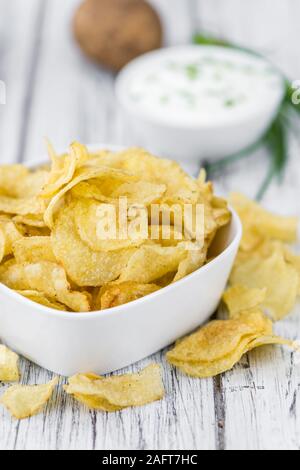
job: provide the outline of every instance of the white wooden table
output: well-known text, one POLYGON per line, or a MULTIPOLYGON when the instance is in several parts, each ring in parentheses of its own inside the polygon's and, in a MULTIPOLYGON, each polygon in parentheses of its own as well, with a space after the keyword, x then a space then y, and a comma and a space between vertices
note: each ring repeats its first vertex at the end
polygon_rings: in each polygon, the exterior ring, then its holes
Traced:
MULTIPOLYGON (((254 449, 300 449, 300 366, 296 364, 293 354, 279 347, 260 349, 245 357, 231 372, 213 380, 195 380, 184 376, 166 365, 163 351, 126 371, 136 370, 153 360, 163 364, 167 395, 163 401, 140 409, 131 409, 113 415, 89 411, 75 403, 59 389, 43 414, 21 422, 13 421, 4 409, 0 407, 0 449, 254 449)), ((9 163, 37 159, 44 152, 42 137, 49 136, 57 147, 64 147, 76 138, 84 142, 109 142, 117 144, 126 143, 126 138, 113 96, 113 76, 86 61, 74 44, 70 30, 70 19, 78 0, 0 0, 0 77, 7 85, 7 104, 0 106, 0 163, 9 163)), ((166 44, 177 44, 189 41, 193 31, 204 29, 258 49, 267 54, 294 79, 300 79, 299 31, 300 0, 194 0, 153 0, 164 17, 166 32, 166 44)), ((282 186, 274 185, 265 197, 265 205, 279 212, 300 214, 300 155, 298 143, 293 141, 289 168, 282 186)), ((267 157, 260 152, 246 163, 239 163, 216 181, 217 189, 222 193, 239 189, 253 196, 267 169, 267 157)), ((43 383, 51 378, 51 374, 22 359, 22 384, 43 383)), ((300 337, 300 308, 296 308, 295 314, 277 326, 278 332, 291 338, 300 337)), ((0 392, 6 387, 0 383, 0 392)))

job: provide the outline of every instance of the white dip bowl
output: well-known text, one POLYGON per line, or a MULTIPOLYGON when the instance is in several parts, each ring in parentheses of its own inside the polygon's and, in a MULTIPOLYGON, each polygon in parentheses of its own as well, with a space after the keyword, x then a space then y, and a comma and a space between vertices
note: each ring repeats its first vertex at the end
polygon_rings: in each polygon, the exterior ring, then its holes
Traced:
POLYGON ((147 54, 133 61, 122 70, 116 81, 116 94, 125 118, 127 128, 128 144, 142 146, 157 154, 179 160, 193 171, 198 167, 202 159, 214 159, 233 154, 247 148, 262 136, 270 125, 282 101, 284 94, 284 81, 281 75, 268 61, 245 52, 222 47, 190 45, 163 49, 147 54))

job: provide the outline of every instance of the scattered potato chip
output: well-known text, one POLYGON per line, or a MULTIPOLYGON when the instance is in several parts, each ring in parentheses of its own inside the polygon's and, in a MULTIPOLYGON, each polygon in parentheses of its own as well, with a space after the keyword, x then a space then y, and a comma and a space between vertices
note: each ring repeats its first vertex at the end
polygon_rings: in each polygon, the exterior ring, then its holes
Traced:
POLYGON ((3 345, 0 345, 0 382, 14 382, 19 380, 18 357, 18 355, 13 352, 3 345))
POLYGON ((299 276, 295 268, 290 264, 286 263, 283 255, 279 252, 275 252, 270 256, 264 259, 254 254, 245 259, 241 262, 236 264, 230 278, 231 285, 241 285, 253 289, 267 289, 266 293, 266 297, 262 307, 266 308, 275 320, 279 320, 289 314, 295 305, 298 293, 299 285, 299 276))
POLYGON ((293 253, 286 247, 283 247, 284 254, 286 262, 289 264, 297 271, 299 279, 298 296, 300 295, 300 256, 293 253))
POLYGON ((254 249, 266 238, 280 240, 284 242, 294 242, 297 238, 297 233, 298 219, 293 217, 286 217, 274 215, 267 211, 257 204, 239 193, 233 193, 230 197, 230 202, 237 211, 242 221, 244 228, 244 236, 242 241, 241 248, 246 251, 250 251, 254 249))
POLYGON ((187 374, 195 377, 206 378, 215 376, 231 369, 241 358, 246 353, 254 348, 267 344, 285 344, 294 347, 294 343, 275 336, 274 337, 272 323, 260 310, 245 311, 235 318, 228 320, 219 320, 211 322, 190 336, 179 341, 172 350, 167 353, 167 358, 169 362, 187 374))
POLYGON ((135 300, 139 299, 159 290, 160 288, 153 284, 140 284, 133 282, 125 282, 123 283, 116 283, 108 284, 101 288, 98 297, 96 301, 96 309, 102 310, 111 308, 126 304, 135 300))
POLYGON ((21 420, 35 415, 41 412, 44 407, 51 397, 55 388, 58 383, 58 379, 56 378, 47 384, 31 386, 17 385, 11 387, 0 397, 0 403, 4 405, 12 415, 14 418, 21 420))
POLYGON ((254 340, 248 344, 248 352, 259 347, 270 345, 284 345, 289 347, 297 352, 299 352, 299 344, 295 341, 288 340, 274 335, 270 335, 272 336, 266 336, 260 337, 254 340))
POLYGON ((243 315, 237 318, 230 320, 216 320, 209 323, 205 326, 199 329, 197 332, 178 342, 174 349, 167 356, 176 359, 183 361, 194 362, 209 362, 223 357, 234 351, 243 338, 251 337, 258 333, 268 335, 272 333, 272 322, 264 315, 259 311, 255 311, 248 315, 243 315))
POLYGON ((240 285, 236 285, 226 291, 223 296, 223 300, 227 307, 229 312, 230 318, 233 318, 240 314, 242 311, 254 309, 262 305, 266 298, 267 290, 266 288, 258 289, 250 289, 246 287, 240 285))
POLYGON ((18 264, 19 263, 38 263, 41 261, 46 261, 56 263, 57 261, 55 257, 52 249, 51 238, 45 236, 43 237, 24 237, 15 242, 13 246, 13 253, 18 264))
POLYGON ((73 395, 75 399, 93 409, 111 412, 121 410, 125 408, 145 405, 153 402, 162 399, 164 395, 164 387, 162 382, 160 365, 152 364, 137 374, 130 374, 105 378, 91 374, 79 374, 74 376, 69 379, 69 384, 65 386, 65 390, 68 394, 73 395))
POLYGON ((262 259, 268 258, 270 256, 275 253, 278 253, 283 256, 287 264, 291 265, 297 272, 299 277, 299 286, 298 295, 300 295, 300 256, 292 252, 290 248, 285 244, 279 241, 273 241, 271 242, 266 242, 260 245, 259 249, 257 250, 257 254, 262 257, 262 259))
POLYGON ((222 357, 217 360, 203 363, 201 361, 197 362, 182 361, 167 356, 169 363, 175 366, 181 370, 185 374, 197 378, 209 378, 217 376, 232 369, 241 359, 247 351, 247 346, 251 340, 255 340, 255 336, 251 337, 242 339, 233 351, 226 356, 222 357))
POLYGON ((76 312, 85 312, 90 310, 89 296, 85 293, 72 291, 64 270, 62 267, 54 263, 42 261, 37 263, 28 264, 8 263, 0 269, 0 281, 10 288, 19 291, 35 290, 43 294, 48 298, 56 301, 67 306, 72 310, 76 312))

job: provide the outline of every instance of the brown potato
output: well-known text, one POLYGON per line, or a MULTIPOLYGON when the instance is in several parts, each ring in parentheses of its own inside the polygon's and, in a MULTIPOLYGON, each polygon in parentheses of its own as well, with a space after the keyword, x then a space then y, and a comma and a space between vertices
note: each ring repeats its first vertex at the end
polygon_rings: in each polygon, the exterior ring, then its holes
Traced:
POLYGON ((161 47, 162 43, 162 28, 160 20, 157 14, 149 4, 143 0, 85 0, 81 5, 77 11, 74 18, 74 34, 80 46, 86 55, 95 61, 115 71, 119 70, 133 59, 142 54, 161 47))

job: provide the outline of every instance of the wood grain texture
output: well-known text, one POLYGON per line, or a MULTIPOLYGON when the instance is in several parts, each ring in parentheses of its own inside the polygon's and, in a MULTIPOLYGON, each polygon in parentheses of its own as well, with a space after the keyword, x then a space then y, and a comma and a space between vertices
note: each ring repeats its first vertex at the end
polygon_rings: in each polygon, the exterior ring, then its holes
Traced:
MULTIPOLYGON (((164 351, 123 371, 136 371, 153 361, 163 364, 166 398, 160 402, 144 407, 111 414, 93 412, 76 403, 58 388, 43 414, 21 422, 12 420, 4 408, 0 407, 0 449, 218 449, 300 449, 300 366, 294 354, 283 348, 264 348, 247 355, 231 372, 212 380, 193 380, 166 365, 164 351)), ((126 143, 123 123, 114 99, 112 74, 86 61, 76 46, 70 31, 71 17, 79 0, 64 2, 60 0, 0 0, 0 80, 6 81, 8 92, 7 106, 0 105, 0 162, 39 160, 44 151, 42 138, 49 135, 56 147, 64 147, 76 138, 86 142, 108 142, 119 144, 126 143)), ((255 0, 248 2, 237 0, 152 0, 164 19, 167 44, 184 44, 198 28, 263 51, 292 78, 300 79, 300 66, 298 48, 300 36, 298 22, 300 7, 298 0, 255 0)), ((279 186, 274 184, 264 199, 266 206, 284 214, 300 214, 300 189, 299 142, 294 137, 291 142, 290 164, 283 183, 279 186)), ((235 164, 225 174, 217 176, 215 184, 219 192, 225 194, 232 190, 241 190, 253 197, 268 168, 268 160, 263 150, 244 163, 235 164)), ((22 384, 45 383, 52 375, 22 358, 22 384)), ((296 307, 294 314, 277 326, 278 333, 291 338, 300 337, 300 309, 296 307)), ((0 392, 8 387, 0 383, 0 392)))

